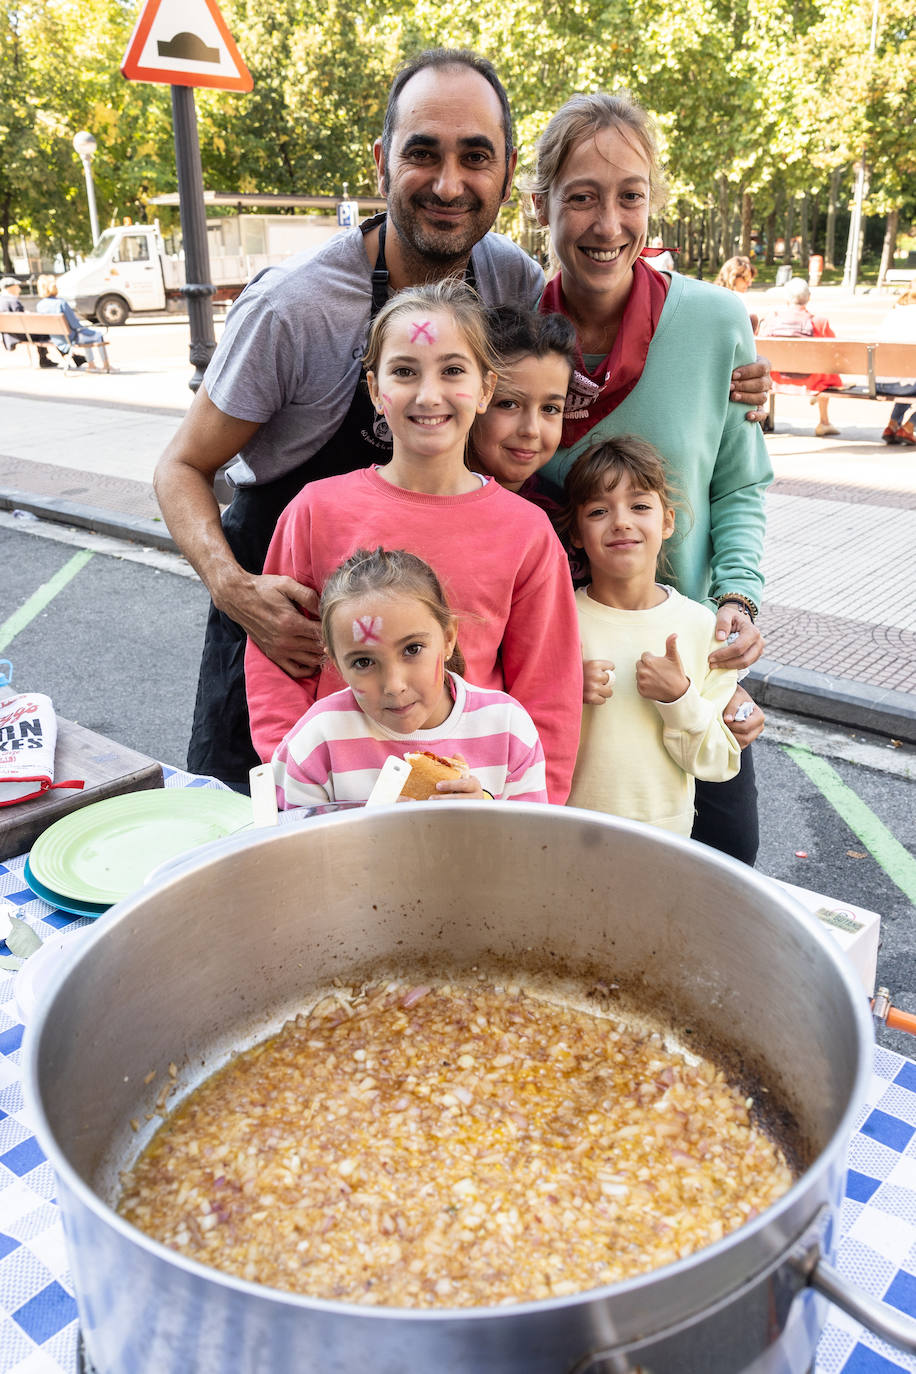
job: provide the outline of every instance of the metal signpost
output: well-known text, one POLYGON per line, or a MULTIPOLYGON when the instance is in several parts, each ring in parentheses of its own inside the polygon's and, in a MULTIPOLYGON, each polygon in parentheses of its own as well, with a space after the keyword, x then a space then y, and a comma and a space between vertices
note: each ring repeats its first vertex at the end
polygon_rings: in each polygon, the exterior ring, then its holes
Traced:
POLYGON ((97 148, 97 141, 90 132, 84 130, 77 133, 73 139, 73 147, 83 163, 89 211, 92 242, 93 246, 97 241, 99 236, 99 228, 92 170, 92 160, 97 148))
POLYGON ((250 92, 254 84, 214 0, 147 0, 132 35, 121 69, 127 79, 171 85, 171 89, 180 212, 185 261, 185 285, 180 289, 187 302, 190 328, 189 358, 195 370, 188 386, 197 391, 215 346, 209 255, 200 153, 193 86, 250 92))

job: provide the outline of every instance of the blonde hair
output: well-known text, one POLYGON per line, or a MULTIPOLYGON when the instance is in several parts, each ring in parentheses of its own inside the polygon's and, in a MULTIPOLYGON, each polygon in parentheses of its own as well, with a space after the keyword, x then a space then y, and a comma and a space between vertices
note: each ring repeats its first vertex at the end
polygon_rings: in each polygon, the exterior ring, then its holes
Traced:
POLYGON ((721 268, 715 280, 715 284, 730 290, 734 290, 736 280, 743 279, 753 280, 757 274, 757 269, 748 257, 739 255, 728 259, 721 268))
MULTIPOLYGON (((334 614, 343 604, 371 592, 389 596, 399 595, 408 596, 420 602, 446 634, 451 630, 454 616, 435 571, 421 558, 404 550, 387 551, 380 546, 374 550, 358 549, 328 577, 321 595, 319 609, 322 637, 328 656, 336 663, 331 625, 334 614)), ((465 672, 464 659, 457 642, 445 666, 460 674, 465 672)))
POLYGON ((37 279, 36 287, 38 296, 44 298, 57 296, 57 287, 56 278, 51 274, 41 274, 37 279))
POLYGON ((667 197, 667 186, 661 169, 655 125, 648 113, 624 90, 613 92, 576 93, 550 119, 537 143, 535 166, 522 179, 522 187, 529 197, 541 196, 544 210, 549 206, 550 194, 567 158, 580 143, 608 128, 616 129, 624 139, 643 153, 649 165, 650 209, 659 210, 667 197))
POLYGON ((386 337, 393 322, 403 314, 434 310, 450 315, 465 339, 483 377, 489 372, 499 372, 500 361, 489 340, 484 308, 476 292, 460 279, 448 277, 436 282, 403 290, 387 302, 372 322, 363 362, 367 371, 377 372, 386 337))
MULTIPOLYGON (((565 479, 567 504, 559 523, 562 533, 569 537, 578 536, 578 512, 582 506, 612 490, 627 476, 640 489, 658 494, 663 508, 686 514, 688 525, 692 522, 692 513, 682 493, 672 484, 663 458, 651 443, 637 436, 623 435, 589 448, 574 462, 565 479)), ((659 570, 670 576, 664 543, 658 561, 659 570)))

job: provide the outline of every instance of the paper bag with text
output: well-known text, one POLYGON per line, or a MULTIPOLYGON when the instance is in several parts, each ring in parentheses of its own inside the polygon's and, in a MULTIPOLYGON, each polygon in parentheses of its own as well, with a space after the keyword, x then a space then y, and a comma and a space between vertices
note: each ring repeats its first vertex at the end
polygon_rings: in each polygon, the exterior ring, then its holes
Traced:
POLYGON ((40 693, 4 694, 0 690, 0 806, 10 805, 40 796, 51 788, 83 789, 83 780, 54 781, 54 761, 57 730, 56 716, 50 698, 40 693))

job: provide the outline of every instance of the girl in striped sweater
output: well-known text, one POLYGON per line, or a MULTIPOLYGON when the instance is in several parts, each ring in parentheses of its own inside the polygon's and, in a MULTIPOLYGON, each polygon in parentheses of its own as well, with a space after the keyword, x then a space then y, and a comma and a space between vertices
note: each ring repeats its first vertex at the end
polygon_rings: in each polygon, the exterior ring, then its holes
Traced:
POLYGON ((440 797, 487 798, 546 802, 544 753, 533 721, 518 702, 502 691, 471 686, 460 675, 464 665, 457 643, 457 618, 452 614, 434 570, 421 559, 405 551, 358 550, 327 579, 319 602, 324 650, 347 684, 346 689, 319 699, 284 738, 272 757, 281 808, 330 801, 365 801, 387 756, 423 751, 465 760, 470 771, 467 777, 437 784, 440 797))

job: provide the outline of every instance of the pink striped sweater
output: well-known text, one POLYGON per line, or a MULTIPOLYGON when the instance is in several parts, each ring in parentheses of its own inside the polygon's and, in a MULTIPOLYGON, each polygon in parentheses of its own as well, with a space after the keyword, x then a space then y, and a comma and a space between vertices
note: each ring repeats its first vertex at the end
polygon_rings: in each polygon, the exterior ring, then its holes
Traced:
POLYGON ((544 754, 533 720, 516 700, 499 690, 470 686, 457 674, 450 674, 454 695, 453 711, 440 726, 406 735, 397 734, 366 716, 349 688, 319 699, 287 734, 272 756, 280 807, 305 806, 328 801, 365 801, 386 758, 424 750, 443 755, 463 755, 483 789, 498 799, 547 802, 544 754))

